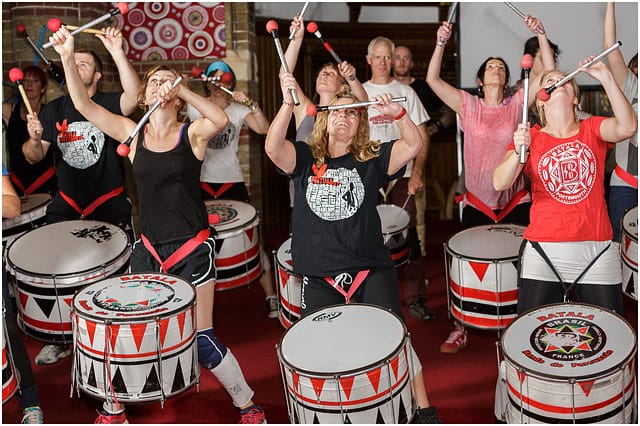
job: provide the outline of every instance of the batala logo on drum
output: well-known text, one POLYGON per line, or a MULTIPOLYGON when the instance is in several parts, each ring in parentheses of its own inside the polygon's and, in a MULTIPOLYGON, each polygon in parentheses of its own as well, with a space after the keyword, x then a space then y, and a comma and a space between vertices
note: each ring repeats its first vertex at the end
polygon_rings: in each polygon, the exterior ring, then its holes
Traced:
POLYGON ((329 312, 324 312, 318 315, 311 320, 315 322, 326 321, 331 321, 343 314, 339 311, 331 311, 329 312))
POLYGON ((208 205, 207 210, 208 214, 215 214, 219 215, 220 219, 220 223, 225 223, 230 221, 234 219, 238 216, 238 212, 234 209, 228 206, 216 204, 217 205, 208 205))
POLYGON ((96 291, 92 298, 95 305, 105 310, 121 312, 140 312, 152 310, 169 302, 175 298, 175 290, 167 284, 155 281, 133 281, 128 283, 118 284, 114 283, 96 291))
POLYGON ((522 237, 523 233, 523 229, 519 228, 515 228, 511 226, 503 226, 498 225, 494 226, 490 226, 488 229, 489 232, 499 232, 509 234, 518 237, 522 237))
POLYGON ((78 229, 70 231, 72 235, 78 238, 90 238, 99 243, 111 240, 113 236, 111 229, 105 225, 96 225, 96 226, 89 228, 78 229))
POLYGON ((542 356, 557 361, 573 361, 586 360, 598 353, 606 344, 606 335, 602 329, 593 322, 593 315, 584 315, 580 312, 557 312, 546 316, 537 317, 543 323, 534 329, 530 337, 530 342, 535 351, 542 356))

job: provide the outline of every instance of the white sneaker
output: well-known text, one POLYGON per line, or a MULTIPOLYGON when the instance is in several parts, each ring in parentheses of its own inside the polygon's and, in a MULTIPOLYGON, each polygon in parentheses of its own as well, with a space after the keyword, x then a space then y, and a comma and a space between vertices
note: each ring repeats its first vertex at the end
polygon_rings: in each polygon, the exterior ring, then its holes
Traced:
POLYGON ((23 417, 20 424, 40 424, 44 423, 43 420, 43 416, 41 408, 38 405, 33 407, 28 407, 23 410, 23 417))
POLYGON ((277 296, 269 296, 265 298, 267 299, 266 300, 268 311, 268 318, 272 319, 277 318, 279 314, 279 310, 278 301, 276 297, 277 296))
POLYGON ((47 365, 56 363, 57 361, 70 355, 71 355, 72 351, 68 346, 64 344, 60 345, 49 344, 44 346, 39 353, 35 358, 35 363, 38 365, 47 365))

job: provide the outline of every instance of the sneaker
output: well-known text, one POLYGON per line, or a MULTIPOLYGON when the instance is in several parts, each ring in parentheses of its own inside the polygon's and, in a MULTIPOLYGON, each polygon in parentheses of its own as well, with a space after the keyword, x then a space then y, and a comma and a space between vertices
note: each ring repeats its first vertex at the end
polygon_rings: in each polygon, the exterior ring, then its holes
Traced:
POLYGON ((43 420, 43 414, 41 408, 38 406, 34 406, 32 407, 28 407, 23 410, 23 416, 20 424, 40 424, 44 423, 43 420))
POLYGON ((440 347, 440 352, 447 353, 455 353, 467 346, 467 335, 466 331, 461 331, 457 329, 453 330, 447 339, 440 347))
POLYGON ((245 410, 241 410, 241 415, 240 424, 267 424, 264 411, 261 407, 257 405, 252 405, 249 409, 245 410))
POLYGON ((434 320, 436 317, 435 313, 427 309, 423 302, 419 301, 409 305, 409 315, 413 317, 417 318, 421 320, 434 320))
POLYGON ((47 365, 55 363, 59 360, 66 357, 70 356, 72 352, 71 348, 66 345, 58 345, 50 344, 48 345, 44 345, 41 350, 35 358, 35 363, 38 365, 47 365))
POLYGON ((94 422, 94 424, 127 424, 129 423, 127 419, 124 411, 117 414, 113 414, 108 412, 104 410, 97 410, 98 416, 94 422))
POLYGON ((417 424, 440 424, 441 422, 437 412, 436 408, 432 406, 425 408, 418 408, 413 419, 412 423, 417 424))
POLYGON ((266 301, 268 312, 268 318, 272 319, 277 318, 279 314, 279 310, 278 301, 276 297, 277 296, 268 296, 267 298, 266 296, 266 301))

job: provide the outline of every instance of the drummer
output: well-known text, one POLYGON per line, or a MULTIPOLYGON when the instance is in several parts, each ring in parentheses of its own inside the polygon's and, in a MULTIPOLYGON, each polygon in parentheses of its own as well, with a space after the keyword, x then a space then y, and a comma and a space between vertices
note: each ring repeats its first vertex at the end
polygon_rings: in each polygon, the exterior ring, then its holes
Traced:
MULTIPOLYGON (((37 387, 26 348, 18 332, 13 301, 9 294, 7 272, 3 265, 2 272, 2 291, 3 309, 6 315, 3 319, 7 328, 7 339, 11 350, 12 360, 19 376, 18 382, 20 387, 18 395, 19 406, 23 415, 21 423, 44 423, 37 387)), ((9 178, 9 174, 3 163, 2 168, 2 218, 14 218, 20 215, 20 200, 9 178)))
MULTIPOLYGON (((621 314, 623 310, 620 255, 612 241, 613 234, 604 197, 604 172, 607 143, 623 141, 632 136, 637 130, 637 117, 605 63, 601 60, 584 67, 594 57, 590 57, 580 63, 580 71, 596 79, 603 87, 609 99, 614 116, 608 118, 594 116, 579 121, 575 115, 581 98, 575 78, 555 88, 546 101, 539 96, 535 100, 542 127, 530 129, 524 125, 519 125, 501 163, 494 172, 493 180, 496 190, 508 189, 523 172, 530 179, 533 197, 530 225, 524 233, 517 309, 519 313, 547 304, 572 301, 588 303, 604 307, 621 314), (522 149, 531 150, 526 164, 520 164, 519 155, 522 149)), ((552 70, 543 73, 537 91, 552 87, 566 76, 564 72, 552 70)))
MULTIPOLYGON (((327 112, 318 112, 311 142, 291 142, 285 138, 293 113, 294 102, 291 91, 302 92, 291 72, 280 76, 283 102, 268 131, 265 148, 267 154, 277 167, 292 178, 295 190, 292 224, 292 258, 295 272, 303 276, 301 303, 302 317, 328 305, 348 302, 369 303, 387 308, 403 319, 398 290, 398 280, 394 264, 383 241, 380 219, 376 209, 378 189, 404 172, 405 165, 418 155, 423 145, 420 133, 400 104, 391 102, 392 95, 386 93, 375 97, 377 111, 393 118, 401 131, 400 139, 388 143, 370 142, 367 109, 347 106, 357 101, 352 94, 339 94, 329 103, 345 107, 327 112)), ((415 366, 412 389, 418 408, 415 419, 418 423, 440 423, 436 409, 430 405, 419 360, 412 349, 413 362, 415 366)))

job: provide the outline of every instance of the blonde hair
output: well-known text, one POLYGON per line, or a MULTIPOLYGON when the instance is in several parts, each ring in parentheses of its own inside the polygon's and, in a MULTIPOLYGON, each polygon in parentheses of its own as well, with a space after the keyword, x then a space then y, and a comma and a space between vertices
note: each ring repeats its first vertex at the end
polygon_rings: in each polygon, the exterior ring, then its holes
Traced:
MULTIPOLYGON (((578 104, 574 105, 574 119, 577 124, 579 120, 578 113, 580 100, 580 96, 581 96, 579 87, 575 79, 571 79, 569 82, 572 86, 574 90, 575 96, 578 100, 578 104)), ((544 82, 548 76, 552 73, 559 73, 564 76, 568 75, 563 72, 556 69, 548 70, 543 73, 540 78, 536 92, 537 93, 544 89, 544 82)), ((544 110, 544 104, 538 103, 538 100, 536 100, 536 108, 541 126, 544 127, 546 126, 547 122, 544 110)))
MULTIPOLYGON (((144 111, 148 110, 150 106, 145 101, 145 95, 149 80, 151 76, 155 73, 159 71, 168 71, 174 74, 175 78, 179 78, 180 74, 177 70, 173 68, 163 64, 161 64, 152 68, 146 72, 143 78, 140 90, 137 97, 138 106, 144 111)), ((176 110, 179 121, 182 121, 186 119, 186 115, 184 110, 186 103, 178 98, 177 106, 176 110)), ((179 84, 185 84, 183 81, 179 84)))
MULTIPOLYGON (((367 108, 359 108, 360 116, 357 133, 349 146, 349 152, 353 154, 358 162, 365 162, 379 155, 380 147, 380 141, 370 141, 370 132, 368 120, 367 108)), ((329 137, 327 130, 329 111, 322 111, 317 113, 316 119, 311 137, 307 141, 311 149, 317 167, 322 166, 329 155, 328 151, 329 137)), ((329 105, 335 105, 339 99, 350 99, 354 102, 359 102, 352 93, 338 93, 329 103, 329 105)))

